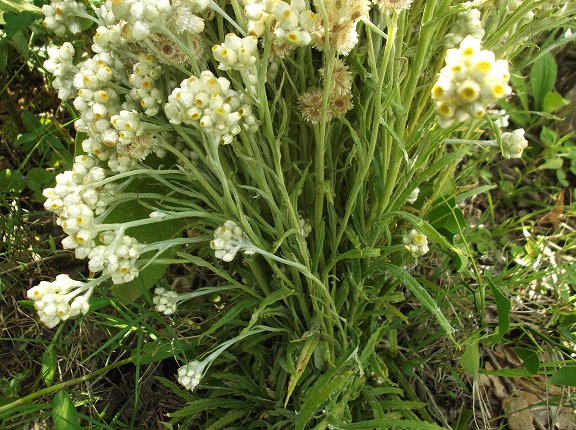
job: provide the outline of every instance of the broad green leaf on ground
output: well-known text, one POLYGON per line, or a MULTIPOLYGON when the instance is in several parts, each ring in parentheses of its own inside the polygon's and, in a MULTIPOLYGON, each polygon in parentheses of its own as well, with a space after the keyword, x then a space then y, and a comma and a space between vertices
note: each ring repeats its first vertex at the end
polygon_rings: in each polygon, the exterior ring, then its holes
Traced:
POLYGON ((555 385, 559 385, 576 387, 576 365, 571 365, 565 366, 560 368, 552 374, 548 382, 555 385))
POLYGON ((81 428, 78 423, 78 414, 71 399, 65 390, 61 390, 56 393, 53 400, 52 413, 54 428, 54 430, 80 430, 81 428))

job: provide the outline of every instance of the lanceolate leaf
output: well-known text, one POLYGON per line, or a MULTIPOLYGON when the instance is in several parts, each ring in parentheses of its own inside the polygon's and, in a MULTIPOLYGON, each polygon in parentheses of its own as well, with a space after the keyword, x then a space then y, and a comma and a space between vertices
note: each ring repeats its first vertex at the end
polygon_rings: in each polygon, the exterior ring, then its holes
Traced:
POLYGON ((496 303, 498 314, 498 330, 492 339, 492 345, 499 341, 505 334, 508 330, 510 325, 510 321, 511 301, 501 293, 494 283, 489 277, 485 277, 490 287, 496 303))
POLYGON ((534 107, 539 111, 543 106, 543 104, 546 94, 552 90, 556 81, 557 73, 557 66, 553 56, 549 53, 546 53, 536 60, 533 65, 530 72, 530 84, 534 100, 534 107))

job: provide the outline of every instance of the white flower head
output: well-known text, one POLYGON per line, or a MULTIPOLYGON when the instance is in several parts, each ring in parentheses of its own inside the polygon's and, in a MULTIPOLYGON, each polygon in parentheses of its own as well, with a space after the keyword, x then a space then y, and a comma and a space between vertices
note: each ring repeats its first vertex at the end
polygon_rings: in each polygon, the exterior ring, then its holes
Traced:
POLYGON ((493 52, 480 49, 481 40, 469 35, 462 40, 459 48, 449 49, 445 57, 446 65, 441 71, 437 81, 432 88, 431 94, 436 106, 437 120, 441 127, 448 127, 457 122, 482 117, 485 113, 486 107, 494 103, 501 98, 511 94, 511 89, 508 83, 510 76, 507 60, 496 60, 493 52))
POLYGON ((520 158, 524 150, 528 145, 528 141, 524 137, 525 129, 517 129, 512 132, 506 132, 501 134, 502 144, 502 153, 505 158, 520 158))
POLYGON ((211 248, 215 251, 215 257, 227 262, 232 261, 238 252, 243 249, 246 254, 253 254, 254 252, 249 249, 245 249, 252 246, 242 230, 234 221, 229 220, 224 223, 224 225, 217 228, 214 233, 214 238, 210 243, 211 248))
POLYGON ((204 362, 196 361, 196 360, 190 362, 183 366, 178 369, 178 382, 182 385, 188 390, 193 391, 200 382, 203 375, 204 369, 206 365, 204 362))
POLYGON ((172 314, 176 312, 179 296, 177 292, 158 287, 154 291, 153 303, 157 311, 166 315, 172 314))
POLYGON ((416 229, 412 229, 410 232, 403 237, 403 242, 406 247, 411 253, 415 257, 419 257, 425 255, 429 250, 428 244, 427 237, 416 229))
POLYGON ((61 322, 77 315, 87 313, 89 308, 88 300, 92 293, 94 284, 74 280, 65 274, 59 274, 53 282, 42 281, 36 286, 27 291, 27 297, 33 301, 41 322, 49 328, 53 328, 61 322))

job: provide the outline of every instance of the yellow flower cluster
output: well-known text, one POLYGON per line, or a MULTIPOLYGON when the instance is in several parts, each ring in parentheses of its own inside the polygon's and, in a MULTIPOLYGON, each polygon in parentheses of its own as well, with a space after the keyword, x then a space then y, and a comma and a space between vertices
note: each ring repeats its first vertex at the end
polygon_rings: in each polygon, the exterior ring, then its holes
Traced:
POLYGON ((446 65, 441 71, 438 79, 432 89, 432 98, 435 102, 438 123, 442 127, 448 127, 457 122, 466 121, 471 118, 481 118, 485 113, 485 108, 499 99, 510 94, 511 89, 508 83, 510 77, 507 60, 496 60, 493 52, 480 49, 480 40, 468 35, 461 43, 459 48, 449 49, 446 56, 446 65))

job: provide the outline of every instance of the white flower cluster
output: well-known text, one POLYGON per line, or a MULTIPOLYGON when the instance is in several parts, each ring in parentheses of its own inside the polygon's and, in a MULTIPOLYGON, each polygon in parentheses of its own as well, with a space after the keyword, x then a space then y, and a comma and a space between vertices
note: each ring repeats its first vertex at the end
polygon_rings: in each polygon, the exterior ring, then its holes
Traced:
POLYGON ((506 132, 501 134, 502 146, 502 153, 505 158, 520 158, 524 150, 528 145, 528 141, 524 137, 525 129, 517 129, 511 132, 506 132))
POLYGON ((509 125, 509 116, 506 110, 502 109, 501 110, 497 110, 490 112, 490 116, 492 119, 494 123, 498 128, 503 129, 507 128, 509 125))
POLYGON ((106 225, 98 223, 97 215, 103 214, 114 198, 118 191, 118 187, 111 183, 99 187, 92 185, 106 178, 106 171, 97 165, 97 161, 94 157, 82 155, 76 157, 72 171, 66 171, 56 176, 56 186, 52 188, 46 188, 42 193, 47 199, 43 205, 46 209, 55 213, 58 217, 56 222, 68 236, 62 240, 62 244, 65 249, 74 249, 75 257, 79 259, 89 258, 89 269, 93 272, 99 272, 111 276, 114 283, 118 284, 130 281, 136 277, 138 273, 135 263, 140 254, 141 246, 134 238, 118 233, 106 231, 106 225), (96 237, 103 244, 97 246, 96 237))
POLYGON ((62 242, 65 249, 74 249, 76 258, 81 259, 86 258, 95 245, 94 238, 99 234, 94 222, 95 216, 101 214, 111 202, 116 191, 116 187, 111 184, 107 184, 102 187, 95 188, 90 185, 106 178, 106 171, 97 165, 97 160, 90 156, 77 156, 72 170, 64 172, 56 176, 56 186, 52 188, 47 188, 42 192, 46 199, 44 205, 46 209, 55 213, 58 217, 56 223, 61 226, 68 236, 62 242))
POLYGON ((128 78, 132 88, 127 98, 136 103, 138 109, 143 109, 145 114, 149 116, 154 116, 159 112, 161 104, 164 102, 162 91, 158 85, 158 81, 162 75, 162 68, 156 59, 151 54, 138 53, 138 61, 133 66, 133 72, 128 78))
POLYGON ((281 41, 293 46, 307 46, 312 41, 310 33, 312 29, 317 16, 309 9, 306 0, 292 0, 289 4, 283 1, 278 1, 274 6, 273 12, 276 19, 276 23, 274 31, 275 37, 281 41))
POLYGON ((77 89, 77 96, 73 102, 81 117, 75 122, 75 127, 78 131, 87 133, 88 137, 82 143, 82 149, 89 154, 93 154, 102 160, 108 160, 108 165, 115 173, 134 169, 138 161, 143 159, 152 151, 162 157, 162 151, 158 146, 158 142, 150 134, 140 121, 141 115, 156 114, 163 99, 161 91, 157 88, 156 81, 160 78, 161 69, 157 62, 147 55, 139 56, 140 61, 135 64, 133 74, 126 79, 124 65, 115 55, 107 52, 101 52, 78 65, 78 71, 73 78, 73 87, 77 89), (119 82, 127 81, 134 83, 123 104, 117 90, 119 82), (144 114, 140 114, 136 110, 143 110, 144 114))
POLYGON ((88 301, 93 289, 93 285, 71 279, 68 275, 62 274, 57 276, 54 282, 50 282, 42 281, 36 286, 27 291, 27 297, 33 301, 41 322, 50 328, 54 327, 60 322, 76 316, 80 314, 86 314, 89 308, 88 301))
POLYGON ((193 391, 198 384, 199 384, 202 377, 204 369, 206 365, 204 362, 200 362, 195 360, 190 362, 183 366, 179 368, 177 372, 178 376, 178 382, 182 385, 188 390, 193 391))
POLYGON ((233 221, 229 220, 224 223, 224 225, 217 228, 214 233, 214 238, 210 243, 211 248, 215 251, 215 257, 226 262, 232 261, 236 255, 238 251, 243 250, 247 254, 254 254, 254 251, 244 249, 251 246, 251 244, 240 227, 233 221))
POLYGON ((177 308, 179 297, 177 292, 158 287, 154 291, 153 303, 157 311, 166 315, 174 314, 177 308))
POLYGON ((139 272, 136 263, 137 260, 143 247, 136 239, 120 232, 107 231, 100 234, 98 238, 104 244, 95 246, 90 252, 88 256, 89 259, 88 266, 91 272, 100 272, 111 277, 114 284, 120 284, 129 282, 136 278, 139 272))
MULTIPOLYGON (((101 6, 100 15, 104 20, 107 26, 112 26, 122 21, 126 22, 122 27, 122 36, 126 41, 135 42, 140 42, 150 36, 153 32, 152 28, 156 25, 162 25, 168 22, 174 11, 172 6, 169 0, 135 0, 121 1, 109 0, 101 6)), ((203 22, 200 31, 203 31, 203 22)))
POLYGON ((79 71, 74 78, 73 85, 78 90, 78 94, 73 103, 79 114, 79 118, 75 123, 75 128, 80 132, 87 133, 89 137, 82 142, 84 152, 95 155, 102 160, 107 160, 114 151, 115 141, 107 139, 106 133, 111 130, 110 118, 120 110, 119 96, 115 89, 114 81, 123 75, 124 67, 121 61, 109 53, 99 53, 78 65, 79 71))
POLYGON ((78 71, 77 67, 74 66, 73 61, 75 50, 71 43, 65 41, 60 48, 54 46, 47 49, 48 59, 43 64, 44 68, 49 72, 53 74, 54 78, 52 82, 53 87, 58 91, 58 97, 62 100, 66 100, 76 96, 77 92, 70 84, 78 71))
POLYGON ((411 254, 415 257, 419 257, 425 255, 429 250, 427 238, 425 235, 413 228, 410 232, 403 237, 403 242, 406 247, 411 254))
POLYGON ((228 33, 225 37, 224 43, 212 46, 212 51, 215 59, 219 62, 218 68, 222 70, 239 70, 244 83, 247 89, 253 93, 257 92, 255 87, 258 82, 258 78, 257 69, 255 64, 258 58, 258 53, 257 49, 258 39, 252 35, 242 38, 232 33, 228 33))
POLYGON ((165 150, 161 149, 155 136, 147 131, 145 125, 141 120, 142 115, 134 111, 121 110, 118 114, 111 117, 111 124, 113 128, 106 133, 106 137, 107 141, 114 141, 117 153, 112 155, 108 162, 111 169, 118 172, 130 170, 134 168, 136 164, 136 160, 143 160, 153 151, 160 157, 164 156, 165 150))
POLYGON ((220 144, 229 144, 242 129, 253 130, 258 124, 245 94, 237 92, 230 88, 230 81, 223 77, 216 78, 211 71, 206 70, 198 77, 193 76, 181 82, 180 87, 174 89, 165 106, 165 113, 171 123, 176 124, 182 123, 196 125, 213 136, 216 142, 220 144))
POLYGON ((43 22, 43 26, 54 31, 55 34, 59 36, 63 37, 68 29, 72 34, 77 35, 82 31, 81 24, 81 15, 87 16, 85 5, 74 0, 60 0, 52 2, 48 5, 42 5, 42 11, 45 16, 43 22))
POLYGON ((465 121, 472 117, 477 118, 484 116, 486 106, 511 93, 511 89, 508 83, 510 76, 507 60, 496 60, 493 52, 479 49, 481 41, 471 36, 467 36, 461 43, 459 48, 449 49, 446 56, 446 66, 441 70, 440 75, 432 90, 432 97, 435 102, 438 123, 442 127, 448 127, 456 122, 465 121))
POLYGON ((460 44, 466 35, 470 35, 477 39, 483 39, 485 32, 480 19, 481 13, 477 8, 472 8, 460 13, 459 13, 452 33, 447 34, 447 39, 446 46, 452 48, 460 44))
POLYGON ((378 0, 374 2, 377 2, 382 12, 386 13, 395 12, 401 12, 402 10, 406 10, 410 8, 412 4, 413 0, 378 0))
POLYGON ((251 69, 255 71, 253 67, 258 57, 257 50, 258 39, 252 35, 242 38, 239 37, 233 33, 229 33, 225 37, 223 44, 213 46, 212 49, 214 57, 219 63, 218 69, 223 70, 236 70, 251 69))
POLYGON ((310 32, 315 22, 316 16, 309 8, 308 2, 304 0, 293 0, 289 3, 281 0, 245 0, 245 12, 248 19, 248 29, 249 33, 259 37, 263 35, 268 24, 273 30, 273 34, 279 42, 286 43, 291 46, 295 47, 308 45, 311 41, 311 37, 310 32))

